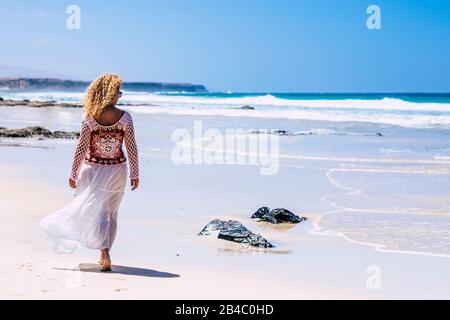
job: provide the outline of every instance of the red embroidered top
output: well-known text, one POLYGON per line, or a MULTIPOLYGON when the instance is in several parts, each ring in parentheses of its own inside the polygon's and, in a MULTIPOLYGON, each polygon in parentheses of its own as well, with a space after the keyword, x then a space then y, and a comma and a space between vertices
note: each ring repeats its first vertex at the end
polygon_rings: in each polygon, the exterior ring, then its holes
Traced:
POLYGON ((86 115, 83 119, 80 134, 80 138, 77 146, 75 152, 70 179, 77 180, 82 161, 104 165, 113 165, 125 162, 127 159, 122 149, 123 140, 125 143, 129 160, 130 172, 130 179, 139 178, 139 171, 138 152, 135 139, 133 121, 131 116, 128 112, 124 111, 123 115, 115 124, 108 126, 100 125, 93 117, 86 115))

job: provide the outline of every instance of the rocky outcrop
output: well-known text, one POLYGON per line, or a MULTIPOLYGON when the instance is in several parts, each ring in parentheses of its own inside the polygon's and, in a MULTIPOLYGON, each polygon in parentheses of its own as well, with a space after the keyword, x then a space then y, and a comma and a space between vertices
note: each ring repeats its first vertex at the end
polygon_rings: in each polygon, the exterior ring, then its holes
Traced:
POLYGON ((270 133, 277 135, 285 136, 288 135, 293 135, 285 130, 274 130, 270 133))
POLYGON ((43 138, 66 139, 75 139, 79 138, 79 133, 77 132, 55 131, 53 132, 49 130, 39 126, 33 126, 35 127, 30 127, 19 129, 11 129, 0 127, 0 137, 7 138, 37 138, 41 139, 43 138))
POLYGON ((31 101, 26 99, 24 100, 7 100, 1 99, 0 102, 0 106, 19 106, 38 107, 36 108, 45 107, 65 107, 78 108, 82 107, 82 104, 72 103, 59 103, 55 101, 31 101))
MULTIPOLYGON (((86 81, 77 81, 49 78, 0 78, 0 87, 9 91, 85 91, 90 83, 86 81)), ((200 93, 204 93, 208 92, 205 86, 196 84, 184 83, 173 83, 151 82, 124 82, 122 88, 125 90, 143 92, 177 92, 200 93)))
POLYGON ((230 107, 229 109, 247 110, 255 110, 255 107, 254 107, 247 105, 243 105, 245 106, 237 107, 230 107))
POLYGON ((299 223, 307 220, 307 217, 300 217, 294 214, 288 210, 283 208, 279 208, 270 210, 270 208, 266 207, 262 207, 255 212, 251 217, 251 218, 255 219, 259 219, 259 221, 265 221, 269 222, 273 224, 284 223, 299 223))
POLYGON ((274 246, 260 235, 252 232, 239 222, 235 220, 224 221, 216 219, 206 225, 198 235, 210 235, 211 232, 218 231, 218 238, 235 242, 247 244, 258 247, 263 248, 270 248, 274 246))
POLYGON ((157 104, 147 103, 118 103, 117 106, 158 106, 157 104))
MULTIPOLYGON (((27 99, 21 100, 5 100, 0 97, 0 106, 10 106, 12 107, 17 106, 38 107, 36 108, 43 107, 59 107, 80 108, 84 106, 80 103, 64 103, 53 101, 31 101, 27 99)), ((155 104, 145 103, 138 103, 140 104, 132 103, 120 103, 116 106, 155 106, 155 104)))
POLYGON ((288 130, 277 129, 273 129, 271 130, 254 130, 249 133, 254 134, 265 134, 283 136, 304 136, 315 135, 315 133, 311 132, 296 132, 294 133, 286 131, 288 130))

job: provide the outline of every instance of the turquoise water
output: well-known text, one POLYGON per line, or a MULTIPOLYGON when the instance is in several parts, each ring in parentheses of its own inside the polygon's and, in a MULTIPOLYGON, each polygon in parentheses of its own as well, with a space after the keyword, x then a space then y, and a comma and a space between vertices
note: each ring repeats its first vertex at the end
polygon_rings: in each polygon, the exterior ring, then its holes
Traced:
POLYGON ((247 93, 243 92, 237 93, 215 92, 209 93, 194 93, 190 94, 184 93, 160 93, 160 95, 177 96, 187 96, 185 95, 209 98, 235 98, 254 97, 270 95, 280 99, 297 100, 351 100, 355 99, 368 100, 378 100, 386 98, 397 99, 412 102, 446 103, 450 103, 450 93, 279 93, 265 92, 253 93, 251 92, 247 93))
MULTIPOLYGON (((339 127, 346 123, 351 123, 355 126, 365 127, 369 125, 394 126, 413 128, 423 128, 450 129, 450 93, 309 93, 225 93, 221 92, 203 94, 169 93, 152 93, 124 91, 124 95, 120 100, 129 110, 138 114, 161 114, 183 116, 239 117, 250 122, 250 118, 263 118, 276 123, 282 119, 309 121, 328 121, 330 125, 339 127)), ((29 92, 13 93, 1 93, 4 98, 72 102, 81 102, 84 96, 83 92, 29 92)))
MULTIPOLYGON (((249 137, 254 130, 285 130, 291 134, 280 137, 279 156, 280 167, 278 174, 265 178, 259 176, 260 168, 251 166, 237 168, 240 174, 230 175, 230 182, 220 182, 216 176, 227 176, 234 167, 217 165, 187 166, 201 176, 209 169, 210 175, 201 186, 216 187, 221 202, 214 197, 200 197, 204 209, 215 214, 215 208, 228 208, 228 212, 246 212, 254 206, 269 205, 270 199, 279 206, 291 207, 320 216, 315 222, 318 233, 338 235, 355 242, 370 245, 382 250, 450 257, 450 200, 447 189, 450 184, 450 94, 277 94, 255 93, 159 94, 124 92, 122 103, 131 104, 122 107, 133 114, 145 180, 150 181, 158 174, 161 166, 155 162, 160 160, 168 168, 167 172, 177 172, 176 179, 182 176, 185 168, 173 165, 170 157, 175 143, 170 139, 174 130, 185 129, 192 134, 195 121, 202 121, 203 129, 216 129, 223 133, 230 129, 243 129, 249 137), (237 203, 221 196, 243 183, 243 174, 252 174, 256 184, 266 191, 259 191, 250 198, 246 192, 238 192, 242 197, 242 210, 236 210, 237 203), (316 192, 314 199, 304 193, 309 190, 316 192), (316 181, 327 181, 317 186, 311 185, 316 181), (253 108, 240 109, 246 105, 253 108)), ((82 109, 76 108, 28 108, 0 106, 0 126, 20 128, 33 125, 40 125, 53 130, 79 130, 82 109)), ((68 101, 81 101, 84 93, 46 92, 8 93, 9 97, 19 99, 68 101)), ((22 145, 37 147, 47 142, 50 154, 64 147, 67 159, 65 173, 69 168, 73 146, 66 146, 64 142, 41 141, 27 139, 22 145)), ((178 206, 186 209, 184 188, 175 198, 179 200, 178 206)), ((178 180, 187 183, 195 178, 187 176, 178 180)), ((62 174, 54 172, 54 179, 60 179, 62 174)), ((0 141, 11 145, 18 141, 0 141)), ((195 194, 206 194, 203 189, 195 194)), ((170 204, 161 204, 165 209, 170 204)))

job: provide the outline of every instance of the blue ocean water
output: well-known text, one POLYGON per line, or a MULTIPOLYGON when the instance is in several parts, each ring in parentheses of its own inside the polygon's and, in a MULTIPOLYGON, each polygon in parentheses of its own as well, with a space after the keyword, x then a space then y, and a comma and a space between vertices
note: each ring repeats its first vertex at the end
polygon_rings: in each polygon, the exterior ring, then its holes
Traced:
MULTIPOLYGON (((180 128, 192 132, 194 121, 202 121, 204 130, 212 128, 224 132, 229 129, 243 129, 249 136, 256 130, 285 130, 288 134, 280 136, 280 173, 267 185, 275 202, 284 199, 280 205, 290 201, 303 210, 312 212, 321 217, 316 220, 317 232, 342 236, 358 243, 368 244, 382 250, 445 256, 450 256, 450 198, 447 191, 450 184, 450 94, 379 94, 221 93, 196 94, 138 93, 125 91, 121 101, 123 108, 131 112, 134 118, 142 162, 149 173, 156 159, 169 160, 174 143, 171 139, 172 133, 180 128), (312 180, 326 180, 328 184, 317 186, 318 198, 310 202, 300 187, 294 185, 280 192, 280 187, 286 186, 285 172, 290 172, 293 178, 304 182, 305 172, 313 176, 312 180)), ((79 130, 82 110, 77 108, 13 108, 0 106, 0 127, 19 127, 41 125, 52 130, 79 130)), ((71 92, 0 93, 3 98, 81 102, 84 94, 71 92)), ((210 171, 220 173, 230 168, 214 165, 210 171)), ((37 146, 45 142, 26 140, 23 144, 37 146)), ((246 167, 243 172, 253 172, 259 169, 246 167)))
MULTIPOLYGON (((271 119, 275 121, 283 119, 310 121, 326 121, 334 123, 338 126, 343 123, 352 123, 363 127, 369 124, 407 127, 412 128, 437 128, 446 129, 450 128, 450 93, 298 93, 241 93, 221 92, 201 94, 177 93, 150 93, 125 91, 121 103, 135 113, 223 117, 256 118, 271 119)), ((4 98, 82 102, 84 92, 34 92, 10 93, 6 92, 1 94, 4 98)))
POLYGON ((209 98, 235 98, 256 97, 270 95, 280 99, 297 100, 356 100, 354 99, 363 100, 381 100, 385 98, 396 99, 412 102, 444 103, 450 103, 450 93, 294 93, 254 92, 240 92, 236 93, 232 92, 212 92, 208 93, 194 93, 190 94, 184 93, 160 93, 160 95, 179 96, 185 96, 185 95, 209 98))

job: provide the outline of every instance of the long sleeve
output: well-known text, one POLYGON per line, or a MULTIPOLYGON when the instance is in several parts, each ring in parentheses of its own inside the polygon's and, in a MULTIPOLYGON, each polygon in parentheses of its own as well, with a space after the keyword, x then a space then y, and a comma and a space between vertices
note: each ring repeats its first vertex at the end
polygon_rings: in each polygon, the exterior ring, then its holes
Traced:
POLYGON ((135 138, 133 121, 130 116, 130 119, 126 125, 125 134, 125 143, 127 151, 130 169, 130 179, 139 178, 139 166, 138 151, 136 142, 135 138))
POLYGON ((75 150, 74 156, 70 178, 76 181, 78 177, 79 172, 82 161, 89 147, 91 136, 91 131, 86 121, 83 121, 81 126, 80 137, 77 146, 75 150))

